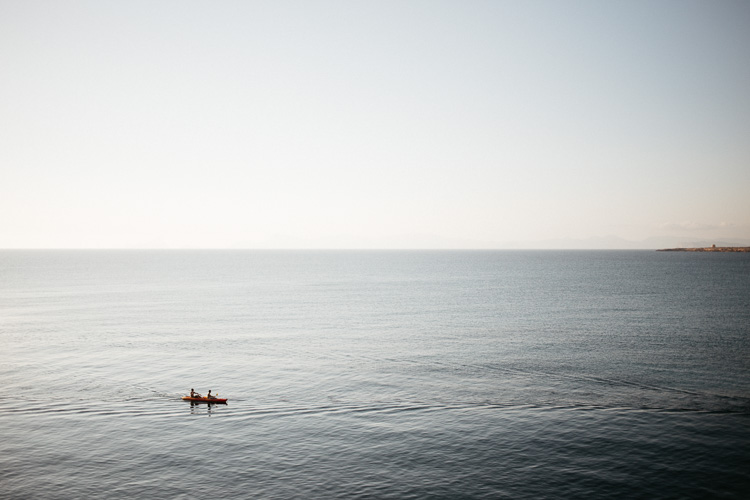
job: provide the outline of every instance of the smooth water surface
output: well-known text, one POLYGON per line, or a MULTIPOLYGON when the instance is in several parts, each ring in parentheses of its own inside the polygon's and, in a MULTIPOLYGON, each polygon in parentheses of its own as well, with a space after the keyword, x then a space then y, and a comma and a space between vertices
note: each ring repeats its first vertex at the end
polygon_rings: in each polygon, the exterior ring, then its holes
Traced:
POLYGON ((221 498, 546 498, 615 497, 667 498, 746 497, 750 487, 750 254, 662 253, 643 251, 391 251, 1 251, 0 260, 0 381, 0 481, 4 498, 150 498, 177 498, 208 494, 221 498), (229 398, 229 405, 192 405, 179 399, 192 388, 229 398))

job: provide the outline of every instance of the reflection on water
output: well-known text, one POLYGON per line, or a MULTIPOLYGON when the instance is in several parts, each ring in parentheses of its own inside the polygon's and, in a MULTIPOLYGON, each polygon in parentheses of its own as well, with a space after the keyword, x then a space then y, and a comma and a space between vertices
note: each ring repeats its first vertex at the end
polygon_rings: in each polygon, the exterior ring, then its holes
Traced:
POLYGON ((190 405, 190 413, 196 415, 206 415, 211 416, 212 412, 217 406, 227 406, 227 402, 217 402, 213 403, 209 402, 199 402, 189 401, 190 405))

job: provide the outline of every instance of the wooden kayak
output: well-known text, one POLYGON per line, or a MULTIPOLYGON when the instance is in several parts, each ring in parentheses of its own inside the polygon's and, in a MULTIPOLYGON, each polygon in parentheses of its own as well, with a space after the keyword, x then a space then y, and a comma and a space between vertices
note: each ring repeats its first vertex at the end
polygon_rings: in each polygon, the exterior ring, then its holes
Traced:
POLYGON ((217 398, 213 397, 209 398, 203 397, 197 397, 183 396, 182 400, 200 403, 219 404, 226 404, 227 400, 226 398, 217 398))

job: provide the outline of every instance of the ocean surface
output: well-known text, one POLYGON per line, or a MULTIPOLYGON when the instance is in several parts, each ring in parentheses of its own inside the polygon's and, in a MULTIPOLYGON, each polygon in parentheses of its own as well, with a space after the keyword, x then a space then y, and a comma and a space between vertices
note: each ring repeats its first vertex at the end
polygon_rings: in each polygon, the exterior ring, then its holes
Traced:
POLYGON ((0 251, 0 496, 5 499, 155 498, 747 498, 750 494, 750 254, 608 251, 0 251), (192 389, 230 399, 227 405, 193 405, 180 399, 192 389))

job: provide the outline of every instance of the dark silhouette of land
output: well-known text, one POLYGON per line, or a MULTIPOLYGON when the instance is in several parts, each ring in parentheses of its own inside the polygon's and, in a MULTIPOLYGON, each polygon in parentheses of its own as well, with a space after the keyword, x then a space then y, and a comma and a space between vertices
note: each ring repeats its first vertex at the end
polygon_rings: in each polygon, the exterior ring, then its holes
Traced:
POLYGON ((719 247, 712 245, 711 247, 693 248, 682 248, 660 249, 656 251, 671 251, 694 252, 750 252, 750 247, 719 247))

